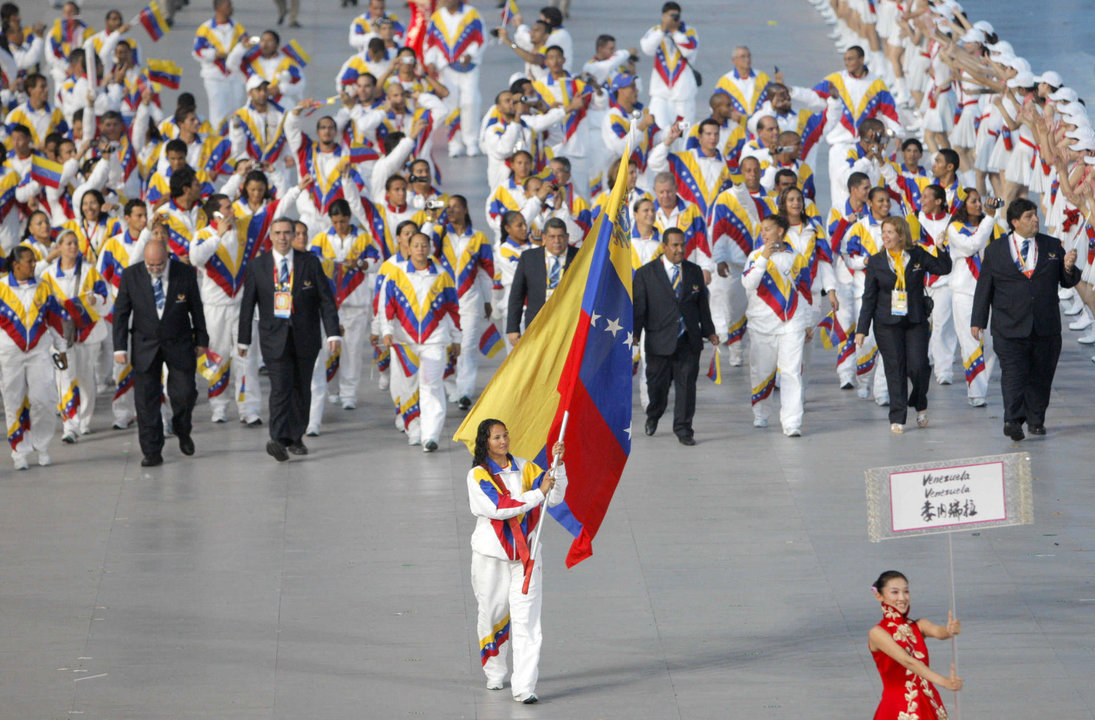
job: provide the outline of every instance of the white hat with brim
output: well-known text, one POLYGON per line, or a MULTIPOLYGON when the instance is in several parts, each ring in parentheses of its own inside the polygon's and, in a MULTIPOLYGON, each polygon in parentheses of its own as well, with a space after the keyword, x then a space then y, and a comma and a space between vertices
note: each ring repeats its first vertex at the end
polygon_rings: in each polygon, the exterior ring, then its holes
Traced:
POLYGON ((998 42, 987 45, 991 52, 1002 54, 1014 54, 1014 47, 1008 42, 1000 39, 998 42))
POLYGON ((1011 88, 1028 88, 1032 87, 1036 84, 1033 74, 1028 71, 1019 71, 1017 75, 1007 81, 1007 86, 1011 88))
POLYGON ((1049 99, 1055 102, 1076 102, 1078 99, 1078 95, 1074 89, 1067 87, 1060 87, 1055 92, 1049 95, 1049 99))
POLYGON ((1077 126, 1076 129, 1066 132, 1064 137, 1079 141, 1090 139, 1095 140, 1095 131, 1089 126, 1077 126))
POLYGON ((1063 80, 1061 77, 1056 71, 1046 71, 1035 78, 1036 82, 1041 83, 1045 83, 1055 88, 1061 88, 1064 84, 1063 80))
POLYGON ((986 21, 978 21, 973 24, 973 28, 979 30, 986 35, 990 35, 995 34, 992 24, 986 21))
POLYGON ((965 34, 961 36, 960 41, 964 43, 983 43, 985 39, 985 34, 981 31, 975 28, 966 32, 965 34))
POLYGON ((1058 105, 1057 108, 1061 113, 1067 116, 1081 116, 1086 115, 1086 110, 1085 106, 1078 102, 1069 102, 1058 105))
POLYGON ((257 74, 255 74, 248 78, 246 85, 246 90, 249 92, 260 87, 264 84, 269 84, 267 80, 257 74))
POLYGON ((1077 152, 1084 151, 1095 151, 1095 138, 1092 138, 1083 140, 1069 146, 1069 149, 1077 152))

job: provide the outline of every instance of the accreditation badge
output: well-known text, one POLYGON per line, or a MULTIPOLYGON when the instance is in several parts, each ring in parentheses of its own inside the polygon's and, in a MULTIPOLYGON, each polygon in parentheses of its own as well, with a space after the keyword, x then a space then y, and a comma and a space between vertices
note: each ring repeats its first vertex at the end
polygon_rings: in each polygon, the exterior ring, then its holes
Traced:
POLYGON ((279 318, 286 319, 290 318, 292 309, 292 302, 291 293, 287 291, 277 291, 274 295, 274 317, 279 318))
POLYGON ((907 292, 905 291, 894 290, 892 293, 891 314, 894 316, 907 316, 907 292))

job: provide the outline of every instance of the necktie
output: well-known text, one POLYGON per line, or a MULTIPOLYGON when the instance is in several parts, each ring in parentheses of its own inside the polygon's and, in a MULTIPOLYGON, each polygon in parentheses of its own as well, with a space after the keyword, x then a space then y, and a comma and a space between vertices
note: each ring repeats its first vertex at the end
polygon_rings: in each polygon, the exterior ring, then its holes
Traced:
POLYGON ((287 258, 283 257, 281 261, 278 279, 279 283, 283 286, 289 282, 289 272, 287 258))
POLYGON ((163 310, 165 303, 165 297, 163 287, 162 278, 156 278, 153 284, 154 299, 158 310, 163 310))
MULTIPOLYGON (((682 288, 679 265, 673 265, 671 273, 671 285, 677 300, 680 301, 682 297, 682 288)), ((678 337, 684 334, 686 329, 683 316, 679 318, 678 327, 678 337)))
POLYGON ((554 290, 558 286, 561 276, 561 264, 559 258, 553 255, 548 281, 548 290, 554 290))
POLYGON ((1030 243, 1029 239, 1024 238, 1021 243, 1019 256, 1016 260, 1016 267, 1028 277, 1032 274, 1028 270, 1026 264, 1030 243))

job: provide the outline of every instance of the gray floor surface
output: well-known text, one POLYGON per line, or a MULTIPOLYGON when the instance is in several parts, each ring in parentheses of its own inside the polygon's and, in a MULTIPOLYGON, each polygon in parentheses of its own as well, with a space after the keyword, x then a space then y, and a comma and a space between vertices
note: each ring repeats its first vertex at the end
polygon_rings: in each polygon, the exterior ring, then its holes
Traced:
MULTIPOLYGON (((750 427, 748 379, 742 369, 726 370, 721 387, 700 379, 696 448, 682 448, 667 432, 639 437, 590 559, 570 571, 562 566, 567 539, 556 525, 545 532, 544 643, 538 706, 526 707, 484 689, 475 634, 475 604, 468 579, 471 528, 464 478, 471 456, 447 441, 434 456, 406 446, 390 424, 390 401, 369 382, 352 414, 333 407, 309 457, 278 466, 263 453, 265 431, 211 424, 205 402, 196 410, 196 457, 184 459, 169 441, 163 468, 141 471, 135 433, 112 431, 102 406, 93 433, 74 447, 54 445, 54 467, 17 473, 0 466, 0 718, 446 718, 847 718, 871 715, 880 691, 865 636, 880 614, 868 588, 878 572, 895 566, 911 578, 915 614, 943 620, 948 604, 946 541, 941 536, 873 544, 867 541, 863 470, 878 466, 1024 450, 1034 459, 1035 525, 954 536, 958 591, 963 716, 985 718, 1033 714, 1052 720, 1095 718, 1092 618, 1095 545, 1090 356, 1067 332, 1046 438, 1017 445, 1002 437, 997 385, 984 411, 967 407, 962 386, 931 388, 931 428, 891 437, 883 410, 836 388, 829 352, 813 354, 803 439, 750 427)), ((800 0, 716 2, 687 2, 686 18, 700 27, 707 92, 727 67, 734 44, 749 42, 759 68, 779 64, 796 84, 811 84, 839 64, 816 15, 800 0)), ((1081 2, 1054 2, 1038 27, 1017 2, 970 1, 971 14, 993 21, 1032 60, 1091 88, 1091 56, 1060 40, 1082 15, 1081 2)), ((352 13, 305 1, 304 28, 293 33, 314 55, 308 78, 321 98, 348 49, 344 31, 352 13)), ((583 60, 596 33, 608 30, 632 45, 656 16, 659 4, 576 0, 570 25, 583 60)), ((186 9, 173 33, 146 54, 174 58, 187 69, 183 87, 200 92, 195 68, 184 55, 206 10, 186 9)), ((466 192, 477 209, 484 197, 482 160, 445 162, 447 189, 466 192)), ((490 49, 482 81, 488 99, 519 66, 509 51, 490 49)), ((270 4, 242 0, 237 15, 252 31, 272 22, 270 4)), ((107 4, 97 0, 83 9, 97 28, 107 4)), ((936 642, 933 666, 945 671, 950 648, 936 642)), ((37 20, 46 9, 24 6, 24 21, 37 20)), ((461 413, 450 407, 447 431, 455 430, 461 413)))

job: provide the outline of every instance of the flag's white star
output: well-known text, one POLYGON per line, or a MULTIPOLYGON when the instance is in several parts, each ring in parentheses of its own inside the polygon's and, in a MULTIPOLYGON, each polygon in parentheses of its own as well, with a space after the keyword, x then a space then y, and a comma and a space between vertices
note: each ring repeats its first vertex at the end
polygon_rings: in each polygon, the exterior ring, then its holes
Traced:
POLYGON ((623 326, 619 324, 618 320, 614 319, 609 319, 605 330, 612 333, 614 338, 615 338, 618 332, 623 329, 623 326))
POLYGON ((623 431, 627 434, 629 441, 632 439, 632 426, 630 425, 623 431))
POLYGON ((633 340, 632 333, 628 332, 626 336, 625 343, 628 348, 633 348, 633 340))
POLYGON ((602 317, 594 312, 593 314, 592 312, 590 323, 591 327, 596 327, 596 321, 602 317))

